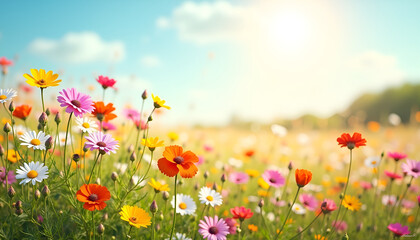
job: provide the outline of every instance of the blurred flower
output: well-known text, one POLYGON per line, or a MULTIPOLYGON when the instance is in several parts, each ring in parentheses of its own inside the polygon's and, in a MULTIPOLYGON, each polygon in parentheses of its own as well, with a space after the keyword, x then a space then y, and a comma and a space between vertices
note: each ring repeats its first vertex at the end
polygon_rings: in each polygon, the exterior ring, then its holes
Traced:
POLYGON ((71 88, 67 89, 63 89, 62 92, 59 92, 59 96, 57 97, 57 101, 59 102, 61 107, 66 107, 66 112, 68 113, 72 113, 77 117, 82 117, 86 113, 90 113, 95 109, 92 105, 92 100, 90 96, 82 93, 80 93, 74 88, 71 88))
POLYGON ((168 138, 172 141, 175 141, 179 139, 179 135, 175 132, 170 132, 167 134, 168 138))
POLYGON ((255 151, 251 149, 252 150, 249 150, 245 151, 244 155, 248 157, 250 157, 254 156, 255 152, 255 151))
POLYGON ((239 172, 235 172, 230 174, 229 175, 228 179, 233 183, 238 184, 246 184, 249 180, 249 176, 245 173, 239 172))
POLYGON ((322 203, 321 204, 321 211, 325 214, 329 213, 337 209, 337 207, 334 201, 329 199, 324 199, 322 203))
POLYGON ((0 103, 5 103, 13 98, 17 96, 17 94, 16 90, 12 89, 0 89, 0 103))
POLYGON ((343 200, 342 205, 349 210, 354 211, 359 211, 362 205, 358 198, 357 198, 353 196, 346 195, 343 200))
MULTIPOLYGON (((60 146, 64 146, 66 143, 66 133, 64 132, 59 132, 59 134, 58 138, 59 144, 60 146)), ((73 142, 73 138, 71 134, 69 133, 67 137, 67 145, 69 145, 73 142)))
POLYGON ((39 71, 35 69, 30 69, 32 76, 25 73, 23 76, 28 80, 26 81, 29 85, 40 88, 45 88, 49 87, 58 86, 61 81, 62 80, 57 80, 57 79, 59 75, 57 74, 53 74, 53 72, 48 70, 47 74, 44 69, 39 69, 39 71))
MULTIPOLYGON (((11 185, 12 184, 17 181, 14 173, 13 171, 8 171, 7 174, 7 183, 11 185)), ((0 167, 0 183, 3 183, 1 184, 6 185, 6 171, 5 167, 0 167)))
POLYGON ((127 221, 130 225, 135 227, 138 228, 142 227, 147 228, 147 226, 151 225, 151 218, 147 212, 141 208, 134 206, 124 205, 119 213, 121 217, 122 220, 127 221))
POLYGON ((199 198, 200 202, 206 205, 211 205, 212 207, 216 206, 220 206, 222 203, 223 202, 222 197, 219 193, 214 190, 207 187, 202 187, 199 192, 199 198))
POLYGON ((21 158, 18 153, 18 152, 13 149, 9 149, 6 153, 7 160, 13 163, 15 163, 21 159, 21 158))
POLYGON ((249 230, 253 232, 259 231, 258 230, 258 226, 257 226, 253 224, 249 224, 248 227, 249 230))
POLYGON ((266 189, 267 189, 271 186, 262 178, 259 178, 258 180, 258 184, 261 188, 266 189))
POLYGON ((302 215, 306 213, 306 211, 304 207, 303 207, 298 203, 294 203, 292 207, 292 211, 297 214, 300 215, 302 215))
POLYGON ((101 186, 97 184, 83 184, 77 192, 76 194, 77 198, 78 201, 83 202, 84 202, 83 208, 90 211, 99 210, 105 209, 104 208, 108 205, 104 202, 110 200, 111 196, 110 192, 108 190, 105 186, 101 186))
POLYGON ((204 220, 200 220, 199 227, 200 229, 198 230, 201 235, 205 238, 209 239, 210 240, 226 240, 226 235, 230 234, 229 233, 229 228, 225 221, 221 218, 219 220, 218 216, 214 216, 214 218, 204 216, 204 220))
POLYGON ((164 146, 164 142, 162 139, 160 142, 158 137, 149 137, 151 138, 144 139, 144 137, 141 141, 141 144, 149 148, 151 152, 155 150, 155 148, 164 146))
POLYGON ((361 146, 366 146, 366 141, 362 136, 360 133, 355 132, 351 137, 349 133, 344 133, 338 138, 337 139, 338 145, 340 145, 342 147, 346 147, 351 150, 355 148, 355 147, 357 148, 361 146))
POLYGON ((249 177, 253 178, 254 177, 258 177, 260 173, 259 172, 259 171, 252 169, 246 169, 245 172, 246 173, 250 176, 249 177))
POLYGON ((154 188, 155 192, 167 191, 168 193, 170 190, 168 184, 163 184, 157 181, 153 178, 152 177, 148 183, 148 184, 154 188))
POLYGON ((347 228, 347 223, 344 221, 334 221, 333 220, 332 225, 337 231, 341 232, 346 230, 347 228))
POLYGON ((124 163, 115 162, 114 165, 114 167, 118 169, 121 173, 123 173, 127 170, 128 166, 128 164, 124 163))
POLYGON ((388 120, 391 125, 396 126, 400 125, 401 121, 401 117, 398 115, 394 113, 392 113, 388 116, 388 120))
POLYGON ((13 61, 9 60, 5 57, 1 57, 0 60, 0 66, 2 67, 3 71, 3 73, 5 73, 5 69, 7 69, 7 67, 12 65, 13 63, 13 61))
POLYGON ((186 178, 190 178, 194 177, 197 173, 198 169, 194 163, 198 162, 198 158, 193 152, 189 151, 183 152, 183 147, 175 145, 170 146, 166 147, 163 153, 163 158, 158 159, 158 168, 163 174, 167 176, 172 177, 180 173, 181 177, 186 178))
POLYGON ((105 89, 107 89, 109 87, 114 87, 114 85, 116 82, 115 80, 106 76, 103 76, 101 75, 96 79, 99 84, 101 84, 101 86, 105 89))
POLYGON ((134 118, 134 123, 138 130, 138 128, 142 128, 140 129, 143 130, 147 129, 148 126, 147 126, 145 121, 140 119, 140 117, 139 117, 135 119, 134 118))
POLYGON ((242 206, 240 207, 235 207, 230 209, 231 214, 232 214, 234 219, 239 219, 241 222, 245 220, 246 219, 251 218, 253 216, 253 212, 249 209, 242 206))
MULTIPOLYGON (((192 215, 196 210, 196 204, 192 198, 190 196, 182 194, 178 194, 176 195, 177 199, 176 213, 178 213, 182 215, 192 215)), ((171 202, 172 207, 176 207, 174 206, 175 200, 174 196, 171 201, 171 202)))
POLYGON ((78 126, 78 127, 83 133, 87 133, 89 134, 97 131, 98 127, 98 126, 95 121, 87 117, 82 117, 84 118, 76 118, 76 122, 78 126))
POLYGON ((33 108, 28 105, 25 104, 17 106, 13 112, 13 116, 14 116, 20 119, 25 120, 29 115, 32 109, 33 108))
POLYGON ((231 218, 226 218, 225 221, 229 228, 229 234, 233 235, 236 234, 237 226, 238 225, 239 225, 236 221, 235 219, 231 218))
POLYGON ((99 121, 103 121, 107 122, 117 117, 113 112, 115 109, 115 108, 112 103, 108 103, 106 106, 103 101, 99 101, 97 102, 93 102, 94 111, 92 113, 99 121))
POLYGON ((378 122, 374 121, 369 121, 367 127, 368 125, 368 129, 373 132, 378 132, 380 130, 381 126, 378 122))
POLYGON ((138 119, 140 118, 140 114, 137 110, 129 108, 127 108, 123 110, 123 115, 127 118, 133 121, 134 122, 135 122, 137 118, 138 119))
POLYGON ((32 185, 35 185, 37 181, 38 182, 42 182, 43 180, 48 178, 48 167, 43 164, 44 163, 36 162, 30 162, 28 163, 30 164, 26 163, 18 169, 16 171, 16 179, 23 179, 19 184, 26 184, 32 181, 32 185))
MULTIPOLYGON (((172 240, 192 240, 192 239, 187 237, 186 234, 180 233, 175 233, 175 236, 172 237, 172 240)), ((164 239, 167 240, 169 240, 169 238, 164 239)))
POLYGON ((109 131, 116 130, 117 128, 115 125, 110 122, 102 122, 102 129, 105 131, 109 131))
POLYGON ((366 158, 364 162, 365 166, 372 168, 376 168, 380 163, 381 159, 379 156, 372 156, 367 158, 366 158))
POLYGON ((243 165, 243 161, 235 158, 230 158, 229 157, 228 162, 231 166, 238 168, 241 168, 243 165))
POLYGON ((118 141, 112 138, 112 136, 108 134, 105 134, 101 132, 93 132, 95 133, 91 133, 87 136, 84 138, 88 141, 84 144, 86 148, 90 148, 91 151, 98 149, 101 154, 105 154, 106 153, 110 156, 110 152, 115 153, 119 146, 118 145, 118 141))
POLYGON ((402 206, 407 209, 411 209, 415 207, 416 205, 416 203, 412 201, 404 199, 401 201, 402 206))
POLYGON ((360 185, 364 190, 368 190, 372 188, 372 184, 369 182, 362 181, 361 180, 360 185))
POLYGON ((277 188, 284 185, 285 181, 285 179, 278 171, 274 170, 266 170, 262 176, 265 181, 266 182, 271 186, 277 188))
POLYGON ((401 165, 402 168, 404 173, 413 177, 416 178, 420 176, 420 161, 418 161, 407 159, 406 162, 401 165))
POLYGON ((21 145, 29 147, 27 148, 32 148, 35 150, 39 149, 40 150, 46 150, 45 143, 48 139, 51 136, 49 135, 45 135, 45 133, 41 131, 38 134, 34 131, 31 131, 27 132, 18 138, 24 143, 19 144, 21 145))
POLYGON ((295 172, 295 176, 296 182, 298 186, 299 187, 303 187, 309 183, 311 181, 312 177, 312 173, 310 171, 303 169, 296 169, 295 172))
POLYGON ((163 104, 167 103, 166 102, 166 101, 161 99, 157 96, 154 96, 152 93, 152 98, 154 102, 154 106, 155 108, 159 108, 163 107, 169 110, 170 109, 172 109, 168 106, 163 104))
POLYGON ((385 175, 389 177, 391 180, 400 179, 402 178, 402 176, 393 172, 385 171, 384 170, 385 175))
POLYGON ((407 155, 403 153, 397 152, 389 152, 387 153, 388 157, 389 157, 395 160, 396 161, 398 161, 403 159, 407 157, 407 155))
POLYGON ((315 211, 318 206, 318 202, 315 197, 309 194, 302 194, 300 195, 299 196, 299 200, 304 206, 306 208, 311 211, 315 211))
POLYGON ((388 225, 388 229, 393 232, 396 237, 400 237, 404 235, 410 234, 410 231, 408 230, 408 226, 403 226, 399 223, 395 223, 388 225))
POLYGON ((288 132, 286 128, 282 126, 277 124, 273 124, 272 126, 271 124, 271 130, 273 134, 279 137, 283 137, 287 135, 287 131, 288 132))

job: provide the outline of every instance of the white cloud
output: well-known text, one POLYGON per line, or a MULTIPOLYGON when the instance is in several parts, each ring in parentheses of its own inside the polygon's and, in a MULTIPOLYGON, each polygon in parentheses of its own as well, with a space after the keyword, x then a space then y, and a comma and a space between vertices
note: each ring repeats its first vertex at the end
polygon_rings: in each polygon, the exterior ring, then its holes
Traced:
POLYGON ((169 20, 167 18, 163 17, 159 17, 156 21, 156 26, 161 29, 165 29, 169 27, 170 25, 169 20))
POLYGON ((141 65, 152 68, 153 67, 157 67, 161 65, 161 61, 160 60, 157 56, 151 55, 147 56, 145 56, 140 59, 140 61, 141 65))
POLYGON ((120 41, 114 41, 106 42, 97 34, 93 32, 81 32, 79 33, 67 33, 60 39, 56 40, 41 38, 36 39, 29 44, 29 49, 32 53, 40 55, 54 61, 58 61, 68 63, 84 63, 102 61, 107 62, 120 61, 124 58, 125 52, 125 45, 120 41))

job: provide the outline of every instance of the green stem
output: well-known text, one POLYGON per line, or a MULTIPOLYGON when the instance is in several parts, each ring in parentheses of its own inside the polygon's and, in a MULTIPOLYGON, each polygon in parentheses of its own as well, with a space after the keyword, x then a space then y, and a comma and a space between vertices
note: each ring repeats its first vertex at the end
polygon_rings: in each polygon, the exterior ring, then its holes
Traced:
MULTIPOLYGON (((66 153, 67 143, 69 128, 70 123, 72 115, 73 115, 73 112, 71 112, 67 123, 65 139, 65 143, 63 153, 64 151, 63 160, 63 169, 66 179, 67 177, 67 172, 65 167, 66 165, 66 153)), ((71 168, 71 163, 70 166, 71 168)))
POLYGON ((97 162, 99 158, 100 155, 101 157, 101 155, 98 151, 98 154, 96 158, 95 157, 95 161, 90 174, 89 177, 87 184, 89 184, 92 178, 93 172, 97 162))
POLYGON ((94 216, 94 211, 90 211, 92 212, 92 225, 93 239, 95 239, 95 231, 94 216))
POLYGON ((298 195, 301 188, 301 187, 298 186, 298 189, 294 198, 293 202, 290 207, 287 214, 285 219, 282 225, 282 226, 279 231, 276 237, 276 239, 279 237, 286 223, 291 211, 293 206, 296 201, 298 195))
POLYGON ((177 197, 177 178, 178 174, 176 175, 175 176, 174 193, 174 213, 172 226, 170 236, 169 240, 170 239, 172 239, 173 234, 175 226, 176 218, 176 213, 177 201, 176 203, 177 197))
POLYGON ((301 231, 297 234, 291 238, 289 239, 291 240, 297 237, 304 232, 315 222, 317 218, 321 215, 322 211, 321 210, 319 214, 317 214, 317 216, 309 223, 310 224, 301 231))
POLYGON ((41 88, 41 94, 42 106, 43 112, 45 112, 44 101, 44 95, 43 97, 44 93, 43 95, 44 88, 41 87, 40 90, 41 88))

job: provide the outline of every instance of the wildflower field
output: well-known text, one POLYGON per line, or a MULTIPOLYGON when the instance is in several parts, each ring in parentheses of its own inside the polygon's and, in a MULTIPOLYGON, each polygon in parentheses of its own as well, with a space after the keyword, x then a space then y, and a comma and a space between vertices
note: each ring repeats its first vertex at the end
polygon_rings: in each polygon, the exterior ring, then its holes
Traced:
MULTIPOLYGON (((273 239, 390 239, 397 238, 418 239, 419 225, 420 187, 419 183, 420 169, 419 148, 420 133, 417 125, 386 127, 379 130, 361 126, 357 129, 319 130, 288 129, 279 125, 249 130, 234 128, 185 128, 171 129, 156 125, 161 115, 168 111, 176 111, 165 98, 140 89, 132 108, 117 112, 113 103, 107 100, 116 81, 106 76, 96 78, 102 98, 94 99, 82 88, 59 88, 64 79, 56 73, 42 69, 30 69, 21 77, 26 79, 25 85, 0 90, 1 114, 2 123, 0 153, 1 158, 0 187, 1 239, 273 239), (45 92, 56 95, 54 100, 44 99, 45 92), (33 99, 26 98, 31 90, 33 99)), ((3 77, 7 74, 8 60, 2 57, 3 77)))

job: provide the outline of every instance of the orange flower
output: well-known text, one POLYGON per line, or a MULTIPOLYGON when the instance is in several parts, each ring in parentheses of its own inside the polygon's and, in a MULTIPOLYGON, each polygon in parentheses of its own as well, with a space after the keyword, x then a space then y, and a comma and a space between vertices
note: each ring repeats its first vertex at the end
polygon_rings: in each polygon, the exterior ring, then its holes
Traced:
POLYGON ((357 148, 361 146, 366 146, 366 139, 362 138, 361 134, 356 132, 355 133, 354 132, 352 137, 349 133, 344 133, 340 136, 342 137, 337 138, 338 145, 339 145, 342 147, 346 147, 351 150, 355 148, 355 147, 357 148))
POLYGON ((298 187, 303 187, 309 183, 311 181, 312 177, 312 173, 310 171, 303 169, 296 169, 295 172, 296 184, 297 182, 298 187))
POLYGON ((198 170, 194 163, 198 162, 198 158, 193 152, 189 151, 183 152, 183 147, 175 145, 170 146, 166 147, 163 153, 163 158, 158 159, 158 166, 160 171, 167 176, 172 177, 180 173, 181 177, 186 178, 191 178, 197 174, 198 170))
POLYGON ((17 106, 13 112, 13 116, 14 116, 23 120, 27 120, 26 119, 30 113, 32 109, 33 108, 28 105, 24 104, 23 105, 17 106))
POLYGON ((96 184, 85 184, 81 186, 80 190, 78 190, 76 194, 77 196, 77 200, 81 202, 85 202, 84 203, 83 209, 84 208, 90 211, 99 210, 101 210, 105 208, 107 204, 104 202, 110 200, 111 195, 107 188, 105 186, 101 186, 96 184))
POLYGON ((117 117, 118 116, 113 113, 112 112, 116 109, 114 108, 112 103, 109 103, 105 106, 104 102, 100 101, 98 102, 94 102, 93 105, 95 108, 92 114, 100 121, 104 120, 106 122, 113 119, 117 117))

